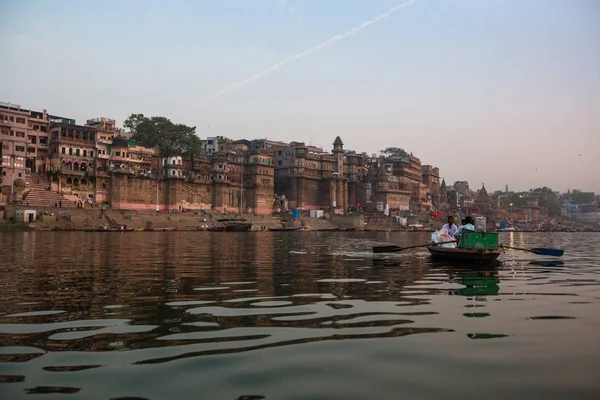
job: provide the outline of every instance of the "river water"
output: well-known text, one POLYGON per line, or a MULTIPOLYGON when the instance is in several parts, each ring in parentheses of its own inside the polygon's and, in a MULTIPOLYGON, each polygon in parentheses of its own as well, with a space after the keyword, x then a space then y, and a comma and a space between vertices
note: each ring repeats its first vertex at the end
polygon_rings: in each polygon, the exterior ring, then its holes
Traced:
POLYGON ((323 232, 268 233, 152 232, 126 233, 28 232, 0 234, 0 399, 38 398, 47 399, 352 399, 447 399, 484 398, 571 399, 598 398, 600 387, 600 234, 502 234, 501 242, 512 246, 564 248, 565 257, 553 259, 519 251, 506 251, 499 264, 474 270, 430 261, 426 248, 373 256, 371 246, 387 243, 406 245, 427 242, 428 234, 409 233, 323 232))

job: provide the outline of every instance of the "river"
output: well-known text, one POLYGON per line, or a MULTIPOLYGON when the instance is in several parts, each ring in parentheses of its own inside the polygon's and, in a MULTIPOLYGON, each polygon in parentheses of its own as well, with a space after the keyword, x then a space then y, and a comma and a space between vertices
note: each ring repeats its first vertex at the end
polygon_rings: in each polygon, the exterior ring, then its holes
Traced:
POLYGON ((600 387, 600 233, 501 233, 501 243, 522 247, 549 247, 565 249, 564 258, 553 259, 519 251, 506 251, 499 264, 474 270, 431 261, 425 248, 384 255, 372 255, 371 247, 386 243, 408 245, 426 242, 429 234, 357 232, 282 232, 278 233, 164 232, 102 233, 66 232, 0 232, 0 395, 2 399, 36 398, 45 399, 212 399, 240 400, 355 399, 460 399, 481 398, 574 399, 597 398, 600 387))

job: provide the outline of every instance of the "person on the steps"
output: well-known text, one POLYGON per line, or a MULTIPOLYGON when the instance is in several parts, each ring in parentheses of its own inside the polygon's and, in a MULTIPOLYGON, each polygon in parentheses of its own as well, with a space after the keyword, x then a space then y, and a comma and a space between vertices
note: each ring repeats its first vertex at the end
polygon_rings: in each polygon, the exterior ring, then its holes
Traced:
POLYGON ((474 222, 473 218, 471 216, 467 216, 464 221, 466 222, 458 228, 456 232, 453 236, 458 240, 461 236, 463 230, 475 231, 474 222))
POLYGON ((457 232, 458 228, 454 223, 454 216, 450 215, 447 220, 448 222, 441 228, 447 230, 449 235, 454 236, 455 233, 457 232))

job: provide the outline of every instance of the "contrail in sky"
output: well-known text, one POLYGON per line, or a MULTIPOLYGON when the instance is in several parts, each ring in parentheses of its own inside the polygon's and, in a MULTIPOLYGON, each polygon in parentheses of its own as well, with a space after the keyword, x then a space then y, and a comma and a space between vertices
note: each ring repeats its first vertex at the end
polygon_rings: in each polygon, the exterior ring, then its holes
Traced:
POLYGON ((321 43, 309 48, 286 59, 264 70, 201 99, 191 105, 186 109, 189 109, 244 86, 256 80, 281 68, 286 65, 320 50, 333 44, 347 37, 352 36, 358 33, 362 30, 377 22, 390 16, 394 13, 405 7, 410 6, 420 0, 410 0, 397 5, 391 8, 386 12, 379 15, 355 27, 344 33, 336 35, 321 43))

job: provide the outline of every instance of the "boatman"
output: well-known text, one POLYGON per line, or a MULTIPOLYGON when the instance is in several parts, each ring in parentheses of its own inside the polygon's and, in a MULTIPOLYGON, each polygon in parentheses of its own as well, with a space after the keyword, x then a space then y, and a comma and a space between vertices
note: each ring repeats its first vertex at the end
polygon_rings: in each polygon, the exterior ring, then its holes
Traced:
POLYGON ((467 216, 464 221, 463 225, 461 225, 461 227, 457 229, 456 233, 452 235, 457 239, 460 239, 463 230, 466 230, 475 231, 474 222, 473 218, 471 216, 467 216))
POLYGON ((454 236, 454 235, 458 230, 457 226, 454 223, 454 216, 450 215, 447 219, 448 222, 441 228, 443 229, 447 229, 449 235, 454 236))

